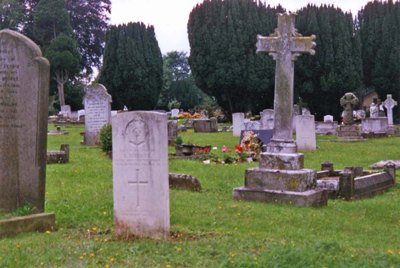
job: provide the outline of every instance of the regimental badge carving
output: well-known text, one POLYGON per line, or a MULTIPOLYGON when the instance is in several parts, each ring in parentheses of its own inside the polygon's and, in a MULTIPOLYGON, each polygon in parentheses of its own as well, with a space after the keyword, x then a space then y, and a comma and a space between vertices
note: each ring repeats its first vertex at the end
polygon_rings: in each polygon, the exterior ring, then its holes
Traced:
POLYGON ((135 146, 137 146, 147 141, 149 133, 148 125, 147 124, 141 117, 137 116, 127 124, 123 135, 128 139, 129 143, 135 146))

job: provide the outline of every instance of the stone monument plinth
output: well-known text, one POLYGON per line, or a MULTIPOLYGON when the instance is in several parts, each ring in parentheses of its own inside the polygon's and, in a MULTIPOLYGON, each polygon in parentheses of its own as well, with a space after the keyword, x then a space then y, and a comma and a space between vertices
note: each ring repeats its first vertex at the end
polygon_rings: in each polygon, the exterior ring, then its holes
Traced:
POLYGON ((267 152, 261 154, 259 167, 246 169, 244 186, 233 189, 233 198, 239 200, 260 201, 274 203, 284 203, 297 206, 310 206, 317 207, 327 205, 327 193, 322 190, 315 190, 316 182, 316 172, 309 169, 304 169, 304 155, 297 152, 297 146, 292 136, 293 128, 293 95, 294 61, 299 54, 307 52, 314 55, 315 36, 304 37, 297 33, 294 27, 295 14, 278 14, 278 27, 272 35, 268 37, 258 36, 257 52, 269 52, 276 62, 273 137, 267 147, 267 152))

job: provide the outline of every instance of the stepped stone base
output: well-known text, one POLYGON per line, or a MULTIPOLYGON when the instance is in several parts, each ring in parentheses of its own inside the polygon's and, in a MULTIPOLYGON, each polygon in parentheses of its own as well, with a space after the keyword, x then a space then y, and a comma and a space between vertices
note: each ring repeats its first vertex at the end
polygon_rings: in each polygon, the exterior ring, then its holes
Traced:
POLYGON ((264 190, 251 189, 244 187, 234 188, 233 195, 233 199, 238 200, 255 201, 272 203, 287 204, 296 206, 301 207, 321 207, 327 205, 328 195, 326 191, 322 190, 310 190, 302 192, 284 191, 280 191, 264 189, 264 190))
POLYGON ((363 137, 361 136, 359 131, 356 125, 340 125, 338 128, 337 137, 338 137, 337 141, 348 142, 358 141, 362 141, 363 139, 363 137))

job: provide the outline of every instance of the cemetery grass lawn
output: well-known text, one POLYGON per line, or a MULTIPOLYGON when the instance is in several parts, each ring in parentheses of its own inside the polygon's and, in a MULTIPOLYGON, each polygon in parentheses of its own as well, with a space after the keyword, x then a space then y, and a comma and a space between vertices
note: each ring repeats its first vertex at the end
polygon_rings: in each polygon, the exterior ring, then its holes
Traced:
MULTIPOLYGON (((170 190, 171 238, 166 241, 156 241, 145 239, 138 239, 130 241, 118 241, 113 237, 112 200, 112 176, 111 161, 99 148, 80 145, 82 126, 66 128, 70 135, 48 136, 48 150, 57 150, 61 143, 70 143, 70 164, 47 165, 46 212, 56 212, 58 231, 41 234, 22 234, 12 238, 0 238, 0 267, 400 267, 400 186, 396 186, 383 195, 358 201, 329 200, 327 207, 318 209, 293 207, 280 205, 232 201, 232 189, 243 185, 245 169, 258 163, 247 163, 226 165, 218 164, 205 165, 201 161, 187 160, 170 160, 170 172, 193 174, 200 180, 203 189, 201 193, 178 190, 170 190)), ((318 151, 305 154, 305 167, 319 169, 322 161, 331 160, 337 170, 350 165, 359 165, 365 167, 382 159, 400 159, 400 137, 373 139, 358 143, 339 143, 330 141, 332 137, 318 137, 318 151)), ((224 145, 231 149, 238 140, 229 133, 194 133, 190 131, 182 134, 183 139, 202 145, 210 144, 219 148, 224 145)))

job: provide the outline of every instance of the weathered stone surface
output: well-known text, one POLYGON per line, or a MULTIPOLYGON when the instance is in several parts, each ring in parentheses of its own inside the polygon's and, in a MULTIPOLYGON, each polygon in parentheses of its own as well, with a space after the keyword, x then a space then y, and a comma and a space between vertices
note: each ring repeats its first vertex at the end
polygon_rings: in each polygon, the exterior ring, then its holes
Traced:
POLYGON ((106 89, 103 85, 99 84, 94 84, 86 88, 85 93, 84 101, 85 111, 85 145, 94 145, 99 143, 99 134, 101 129, 105 124, 110 123, 111 117, 111 95, 108 94, 106 89))
POLYGON ((217 132, 218 130, 217 119, 213 118, 209 119, 198 119, 193 121, 193 127, 195 132, 217 132))
POLYGON ((277 170, 257 168, 248 168, 245 173, 245 187, 253 189, 267 189, 272 190, 293 191, 300 192, 308 190, 315 188, 315 184, 316 174, 314 170, 307 169, 295 170, 277 170))
POLYGON ((260 130, 261 128, 261 122, 259 121, 249 121, 244 123, 244 129, 245 131, 249 131, 260 130))
POLYGON ((334 122, 334 120, 332 119, 334 119, 332 115, 325 115, 323 119, 324 121, 322 122, 329 123, 334 122))
POLYGON ((385 117, 377 117, 373 118, 366 118, 362 120, 362 133, 366 133, 366 134, 370 133, 377 134, 386 134, 388 130, 388 119, 385 117))
POLYGON ((304 168, 304 154, 299 153, 293 154, 288 154, 268 153, 264 153, 260 154, 260 168, 270 169, 293 170, 299 170, 304 168))
POLYGON ((168 123, 168 144, 170 145, 174 145, 175 143, 176 138, 178 133, 178 122, 175 120, 169 120, 168 123))
POLYGON ((278 27, 273 34, 267 37, 257 36, 257 52, 267 52, 273 57, 276 62, 275 79, 274 112, 274 130, 273 137, 267 148, 268 152, 275 152, 292 153, 296 152, 296 146, 292 137, 293 131, 293 121, 292 117, 293 111, 293 94, 294 72, 294 66, 293 61, 302 53, 307 53, 314 54, 315 41, 315 36, 305 37, 301 36, 294 27, 295 21, 295 13, 289 14, 278 14, 278 27), (287 145, 287 147, 282 147, 282 145, 287 145))
POLYGON ((400 169, 400 160, 383 160, 378 162, 377 162, 369 166, 369 168, 374 169, 383 169, 386 165, 391 164, 395 165, 396 170, 397 169, 400 169))
POLYGON ((337 140, 340 141, 347 141, 351 142, 352 141, 359 141, 363 139, 363 138, 360 134, 360 132, 356 125, 339 125, 337 135, 339 139, 337 140))
POLYGON ((166 114, 151 112, 124 112, 112 117, 113 155, 113 179, 114 201, 114 230, 118 237, 128 238, 134 236, 157 238, 166 238, 169 233, 169 198, 168 165, 167 118, 166 114))
POLYGON ((0 97, 2 101, 0 101, 0 138, 1 142, 0 149, 0 210, 12 211, 26 203, 33 205, 40 211, 44 210, 46 156, 47 136, 47 120, 49 77, 49 63, 42 55, 40 48, 29 39, 19 33, 8 30, 0 30, 0 97))
POLYGON ((340 99, 340 104, 344 109, 344 111, 342 113, 342 123, 345 125, 353 125, 354 123, 353 114, 353 110, 358 103, 359 102, 358 98, 353 94, 354 93, 348 92, 340 99))
POLYGON ((61 115, 66 118, 70 118, 71 116, 71 106, 69 105, 61 105, 60 109, 61 107, 60 115, 61 115))
POLYGON ((179 109, 172 109, 171 112, 171 117, 173 118, 177 118, 179 114, 179 109))
POLYGON ((387 94, 387 98, 384 102, 383 104, 386 109, 387 109, 387 114, 389 128, 391 126, 393 126, 393 109, 396 105, 397 107, 397 101, 393 100, 392 96, 391 94, 387 94))
POLYGON ((8 236, 14 236, 20 233, 31 232, 36 232, 55 231, 55 213, 39 213, 41 214, 36 214, 20 217, 16 217, 4 220, 0 220, 0 238, 8 236))
POLYGON ((273 129, 274 127, 274 110, 270 109, 266 109, 261 112, 261 120, 260 118, 261 125, 261 129, 273 129))
POLYGON ((170 188, 178 189, 182 189, 194 191, 201 191, 201 185, 197 178, 191 175, 183 174, 169 173, 169 184, 170 188))
POLYGON ((327 192, 323 190, 310 190, 302 192, 281 191, 267 190, 269 189, 259 190, 250 189, 243 187, 235 188, 233 194, 233 199, 238 200, 255 201, 273 203, 282 204, 286 204, 301 207, 321 207, 327 205, 328 197, 327 192))
POLYGON ((297 148, 298 150, 309 151, 315 151, 316 149, 316 143, 315 122, 314 115, 300 115, 295 117, 296 123, 296 142, 297 148))
POLYGON ((46 163, 49 164, 64 163, 68 163, 69 161, 69 145, 67 144, 62 144, 59 151, 47 151, 47 158, 46 163))
POLYGON ((233 128, 233 136, 237 136, 237 137, 241 135, 241 132, 244 128, 244 113, 234 113, 232 114, 233 128))
POLYGON ((315 122, 315 130, 316 134, 331 135, 336 135, 337 131, 337 121, 332 121, 334 122, 315 122))

